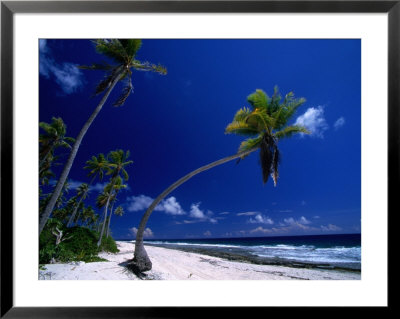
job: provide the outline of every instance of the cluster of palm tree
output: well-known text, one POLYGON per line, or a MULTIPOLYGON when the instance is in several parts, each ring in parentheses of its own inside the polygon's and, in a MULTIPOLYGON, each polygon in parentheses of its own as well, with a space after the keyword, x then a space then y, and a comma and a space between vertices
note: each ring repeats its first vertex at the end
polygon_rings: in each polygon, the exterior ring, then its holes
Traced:
MULTIPOLYGON (((98 244, 100 246, 105 231, 108 238, 110 234, 111 219, 112 213, 121 217, 124 213, 123 207, 119 206, 114 210, 114 205, 117 200, 118 191, 127 187, 123 182, 128 180, 129 176, 125 167, 133 162, 127 159, 130 155, 130 151, 116 150, 109 152, 106 157, 103 153, 98 154, 87 161, 84 169, 88 171, 89 183, 83 183, 76 188, 74 196, 68 197, 70 187, 68 181, 64 185, 60 193, 53 211, 52 216, 58 219, 68 227, 77 226, 87 227, 100 233, 98 244), (103 209, 103 213, 101 217, 95 211, 91 205, 86 205, 85 201, 89 196, 91 186, 97 177, 101 182, 105 176, 110 176, 109 180, 97 197, 96 202, 97 207, 103 209), (110 213, 107 212, 110 207, 110 213)), ((42 213, 50 198, 53 193, 45 194, 41 190, 40 197, 39 213, 42 213)))
MULTIPOLYGON (((70 171, 82 141, 87 131, 103 107, 111 92, 118 82, 123 81, 125 85, 120 96, 113 104, 115 106, 122 106, 133 91, 133 87, 131 79, 132 74, 132 70, 157 72, 165 75, 167 71, 165 67, 153 64, 146 61, 140 61, 135 57, 142 44, 141 40, 135 39, 100 39, 94 41, 97 52, 106 56, 113 61, 113 64, 103 62, 90 65, 81 66, 82 69, 97 70, 105 72, 105 78, 96 86, 95 95, 103 94, 99 103, 83 126, 75 140, 61 174, 57 180, 55 188, 46 202, 46 206, 42 211, 39 218, 39 234, 42 232, 47 222, 54 210, 70 171)), ((50 159, 51 153, 47 149, 53 147, 66 146, 64 145, 46 146, 46 144, 42 143, 40 163, 39 171, 45 168, 46 161, 50 159)), ((54 176, 49 167, 42 175, 38 174, 45 184, 48 182, 49 177, 54 176)), ((64 138, 65 142, 69 141, 64 138)))

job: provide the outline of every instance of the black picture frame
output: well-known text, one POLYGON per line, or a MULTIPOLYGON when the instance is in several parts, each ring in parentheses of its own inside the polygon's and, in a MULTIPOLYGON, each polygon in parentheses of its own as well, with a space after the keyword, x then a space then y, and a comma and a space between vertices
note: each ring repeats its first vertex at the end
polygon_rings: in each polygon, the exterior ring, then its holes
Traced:
MULTIPOLYGON (((1 200, 1 282, 1 317, 10 318, 168 318, 190 317, 195 314, 202 316, 220 316, 239 315, 241 311, 248 319, 260 311, 272 316, 283 310, 278 307, 257 307, 236 309, 220 307, 216 308, 203 307, 194 309, 190 307, 156 307, 152 308, 140 307, 83 307, 38 307, 32 308, 14 307, 13 300, 13 160, 13 20, 15 13, 124 13, 129 12, 148 13, 178 13, 239 12, 254 13, 258 12, 281 13, 298 12, 311 13, 388 13, 388 164, 388 218, 398 211, 398 190, 400 185, 399 162, 400 127, 398 123, 400 112, 400 0, 392 1, 367 0, 349 1, 316 1, 312 0, 304 1, 194 1, 1 1, 1 200)), ((300 315, 310 309, 305 307, 291 307, 288 309, 300 315)), ((392 232, 388 229, 388 246, 390 250, 392 232)), ((389 310, 392 303, 389 296, 388 307, 380 307, 379 310, 389 310)), ((341 310, 339 306, 329 310, 332 315, 341 310)), ((327 311, 322 306, 313 310, 327 311)), ((371 308, 366 308, 369 313, 373 312, 371 308)))

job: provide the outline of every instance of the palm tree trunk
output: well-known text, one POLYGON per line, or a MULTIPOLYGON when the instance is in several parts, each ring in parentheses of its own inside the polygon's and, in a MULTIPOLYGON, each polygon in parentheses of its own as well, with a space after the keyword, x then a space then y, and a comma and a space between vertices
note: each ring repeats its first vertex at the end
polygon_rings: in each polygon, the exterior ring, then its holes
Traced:
POLYGON ((151 214, 154 209, 165 197, 179 186, 194 176, 202 172, 235 159, 245 156, 258 149, 259 148, 256 148, 243 152, 224 158, 201 167, 191 172, 180 179, 174 183, 161 193, 152 203, 148 208, 141 220, 136 236, 135 246, 134 257, 131 264, 135 271, 144 272, 152 269, 152 264, 148 256, 143 244, 143 236, 146 225, 149 218, 151 214))
POLYGON ((80 210, 76 219, 75 224, 79 224, 78 221, 79 223, 79 219, 82 213, 82 210, 80 210))
POLYGON ((75 216, 78 210, 79 206, 83 199, 83 196, 81 196, 79 202, 75 205, 73 213, 71 215, 67 224, 67 227, 71 227, 73 223, 75 216))
POLYGON ((97 245, 99 248, 100 246, 102 241, 103 233, 104 235, 105 226, 107 222, 107 212, 111 196, 112 196, 111 192, 108 198, 105 206, 104 217, 104 219, 101 232, 100 235, 97 245))
POLYGON ((115 202, 115 200, 114 200, 110 209, 110 216, 108 220, 108 224, 106 234, 107 239, 109 237, 109 233, 111 221, 111 218, 113 213, 113 209, 115 202))
POLYGON ((68 159, 65 165, 62 173, 57 183, 56 187, 48 204, 46 207, 44 212, 41 216, 39 223, 39 236, 42 231, 45 225, 53 210, 58 197, 65 182, 68 176, 77 153, 83 138, 92 123, 102 108, 112 90, 120 79, 122 74, 120 70, 119 73, 111 84, 98 105, 87 121, 82 128, 75 141, 68 159))
POLYGON ((52 149, 51 147, 46 153, 46 154, 40 162, 39 165, 39 172, 40 174, 43 170, 44 169, 40 169, 45 162, 52 149))
POLYGON ((110 216, 108 221, 108 225, 106 235, 107 239, 109 237, 109 233, 111 221, 111 217, 113 213, 113 208, 115 203, 117 199, 116 200, 119 190, 116 190, 115 193, 114 199, 112 203, 112 205, 110 211, 110 216))
POLYGON ((79 202, 77 204, 74 208, 74 210, 67 224, 67 228, 68 227, 72 226, 73 221, 77 212, 79 206, 83 199, 86 195, 89 190, 90 187, 94 180, 96 176, 94 176, 91 181, 88 187, 88 191, 81 195, 79 202))
POLYGON ((98 241, 97 246, 100 247, 105 228, 105 224, 107 223, 107 212, 111 197, 113 196, 113 188, 115 183, 115 179, 112 181, 110 193, 107 199, 106 206, 105 204, 104 221, 102 227, 101 233, 98 241))

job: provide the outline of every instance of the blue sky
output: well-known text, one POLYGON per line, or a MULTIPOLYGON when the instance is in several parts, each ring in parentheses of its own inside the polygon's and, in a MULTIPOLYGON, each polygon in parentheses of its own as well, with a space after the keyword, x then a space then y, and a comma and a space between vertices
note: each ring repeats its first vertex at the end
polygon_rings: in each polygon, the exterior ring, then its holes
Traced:
MULTIPOLYGON (((234 160, 196 176, 171 193, 155 210, 149 220, 146 235, 150 238, 180 238, 274 236, 321 234, 360 233, 361 205, 361 40, 165 40, 144 39, 142 47, 136 56, 140 60, 163 64, 169 71, 165 76, 153 73, 133 72, 134 92, 122 107, 116 108, 112 106, 123 85, 118 85, 83 140, 70 174, 70 196, 75 194, 74 186, 90 181, 82 167, 91 156, 117 149, 130 150, 133 163, 127 170, 130 176, 127 189, 120 194, 118 204, 125 208, 124 217, 113 217, 112 232, 115 238, 133 238, 143 213, 153 198, 178 179, 196 168, 235 153, 243 137, 224 134, 224 129, 239 108, 247 106, 246 97, 257 89, 262 89, 271 95, 276 84, 283 96, 292 90, 297 97, 304 97, 307 101, 294 116, 292 122, 307 126, 312 133, 308 136, 297 136, 278 142, 282 157, 278 185, 274 187, 271 179, 263 186, 258 151, 237 164, 234 160)), ((101 98, 91 96, 96 85, 104 75, 99 71, 79 70, 75 66, 107 60, 95 52, 94 45, 88 40, 40 40, 39 105, 40 121, 50 122, 52 117, 62 117, 67 126, 68 136, 75 137, 101 98)), ((92 205, 106 179, 94 185, 87 203, 92 205)), ((67 160, 67 150, 58 150, 62 160, 67 160)), ((61 167, 53 169, 59 175, 61 167)))

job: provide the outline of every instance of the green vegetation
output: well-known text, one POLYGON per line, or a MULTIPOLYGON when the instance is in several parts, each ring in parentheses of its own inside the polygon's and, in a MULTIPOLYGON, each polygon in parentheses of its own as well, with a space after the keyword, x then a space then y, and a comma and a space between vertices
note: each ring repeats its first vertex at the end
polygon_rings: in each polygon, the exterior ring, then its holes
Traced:
POLYGON ((115 253, 119 251, 114 240, 110 237, 104 238, 100 247, 97 246, 98 237, 98 233, 85 227, 76 226, 68 229, 62 222, 54 218, 49 220, 39 238, 39 264, 45 264, 53 262, 62 262, 81 261, 88 262, 105 261, 96 255, 101 251, 105 251, 115 253))

